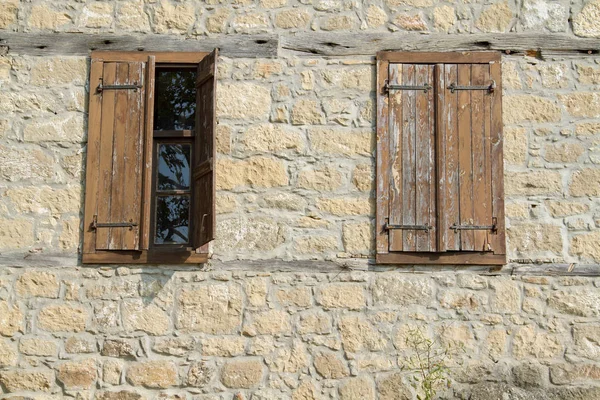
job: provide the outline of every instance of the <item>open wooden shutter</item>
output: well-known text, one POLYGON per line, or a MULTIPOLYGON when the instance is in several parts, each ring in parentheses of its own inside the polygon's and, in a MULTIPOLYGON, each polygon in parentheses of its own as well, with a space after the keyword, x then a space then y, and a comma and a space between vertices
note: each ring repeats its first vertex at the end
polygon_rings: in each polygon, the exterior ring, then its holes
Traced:
POLYGON ((501 77, 498 63, 481 64, 438 64, 438 146, 439 150, 438 165, 439 187, 438 197, 439 235, 439 251, 463 251, 505 253, 504 232, 503 177, 501 119, 501 77))
POLYGON ((436 234, 436 197, 435 150, 434 65, 420 64, 389 64, 389 79, 387 89, 389 94, 390 163, 389 168, 389 219, 386 227, 389 233, 389 251, 432 252, 437 251, 436 234))
POLYGON ((192 208, 193 228, 192 243, 198 252, 202 246, 214 239, 215 231, 215 170, 214 166, 216 156, 215 152, 216 118, 216 69, 218 54, 217 48, 199 63, 196 84, 196 117, 193 162, 193 203, 192 208))
POLYGON ((92 253, 98 250, 138 250, 140 246, 140 223, 143 198, 141 194, 143 167, 143 148, 145 89, 144 80, 146 65, 142 62, 104 62, 100 60, 92 60, 90 79, 90 98, 89 107, 86 188, 84 227, 84 253, 92 253))

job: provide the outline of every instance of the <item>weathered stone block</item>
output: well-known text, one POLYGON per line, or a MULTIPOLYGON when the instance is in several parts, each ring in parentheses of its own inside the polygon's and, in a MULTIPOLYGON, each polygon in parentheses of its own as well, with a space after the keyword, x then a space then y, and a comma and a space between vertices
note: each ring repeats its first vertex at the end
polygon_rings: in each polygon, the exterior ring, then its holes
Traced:
POLYGON ((239 286, 230 284, 212 284, 187 288, 182 288, 181 292, 178 298, 178 307, 176 315, 176 327, 183 330, 200 332, 212 334, 230 334, 235 333, 240 329, 242 313, 242 294, 239 286))
POLYGON ((309 130, 309 139, 314 152, 336 155, 351 156, 363 155, 370 156, 374 148, 374 139, 373 134, 369 131, 347 131, 331 128, 314 128, 309 130))
POLYGON ((486 8, 475 23, 475 25, 481 32, 505 32, 509 27, 513 17, 513 13, 509 7, 507 2, 501 2, 492 5, 486 8))
POLYGON ((41 329, 52 332, 79 332, 85 330, 86 325, 88 318, 88 312, 80 306, 74 306, 66 304, 61 304, 59 305, 49 305, 41 309, 38 316, 38 325, 41 329))
POLYGON ((385 273, 377 276, 371 289, 373 293, 373 299, 376 304, 388 304, 401 306, 416 305, 428 305, 433 299, 434 289, 430 279, 425 277, 411 277, 385 273))
POLYGON ((594 0, 586 3, 582 10, 573 19, 573 31, 577 36, 588 37, 600 37, 600 1, 594 0))
POLYGON ((365 198, 319 198, 316 205, 319 210, 338 216, 361 215, 371 215, 372 203, 369 199, 365 198))
POLYGON ((305 189, 310 189, 320 191, 332 191, 338 189, 342 184, 342 176, 338 169, 330 166, 325 166, 321 168, 300 171, 298 178, 298 187, 305 189))
POLYGON ((55 274, 54 273, 39 271, 27 271, 22 274, 16 282, 15 286, 15 290, 18 295, 25 298, 34 297, 58 298, 59 290, 59 283, 55 274))
POLYGON ((23 354, 27 355, 36 356, 55 357, 58 352, 58 347, 57 343, 53 341, 35 337, 31 337, 29 338, 21 338, 19 345, 19 351, 23 354))
POLYGON ((177 385, 179 383, 177 369, 174 363, 170 361, 157 360, 155 361, 151 361, 139 362, 131 365, 128 369, 126 375, 126 379, 131 385, 138 386, 142 386, 150 388, 166 388, 177 385))
POLYGON ((600 94, 595 92, 577 92, 568 94, 560 95, 558 97, 563 104, 567 111, 571 116, 589 118, 596 118, 600 117, 600 94))
POLYGON ((556 122, 560 120, 561 116, 561 109, 551 100, 537 96, 525 95, 503 96, 503 117, 504 123, 508 124, 526 122, 556 122))
POLYGON ((304 148, 304 141, 300 133, 284 129, 280 124, 262 124, 260 125, 253 125, 247 128, 242 139, 245 146, 245 150, 251 152, 275 152, 289 150, 302 151, 304 148))
POLYGON ((18 354, 16 350, 11 346, 7 340, 0 338, 0 368, 4 369, 5 368, 15 366, 17 362, 18 358, 18 354))
POLYGON ((562 237, 560 226, 557 225, 537 224, 524 223, 512 225, 507 231, 509 249, 518 254, 530 254, 536 252, 542 252, 546 251, 553 252, 557 254, 561 253, 563 248, 562 237))
POLYGON ((298 9, 288 10, 282 11, 276 14, 275 19, 275 26, 282 29, 302 28, 306 27, 311 18, 310 14, 304 10, 298 9))
POLYGON ((57 379, 63 384, 66 389, 91 389, 97 379, 96 364, 95 360, 91 359, 86 359, 86 360, 62 363, 58 368, 57 379))
POLYGON ((210 337, 202 340, 202 354, 207 356, 228 357, 240 356, 244 354, 246 343, 246 339, 242 337, 232 336, 223 336, 219 337, 210 337))
POLYGON ((580 256, 583 260, 592 260, 596 262, 600 261, 600 231, 593 231, 595 232, 573 236, 570 241, 570 253, 574 255, 580 256))
POLYGON ((54 378, 54 374, 52 371, 44 370, 21 370, 0 371, 0 381, 9 393, 22 391, 43 392, 50 392, 53 386, 54 378))
POLYGON ((562 313, 586 317, 596 317, 600 315, 600 292, 589 288, 579 288, 576 290, 559 290, 552 293, 548 299, 548 305, 562 313))
POLYGON ((586 168, 573 173, 573 174, 569 188, 571 195, 575 197, 590 196, 596 196, 600 195, 600 169, 586 168))
POLYGON ((255 387, 259 385, 263 378, 263 365, 260 361, 252 359, 247 360, 242 359, 226 363, 221 370, 220 380, 223 385, 229 388, 234 388, 247 389, 255 387))
POLYGON ((133 331, 142 331, 154 335, 164 335, 170 331, 170 317, 165 311, 154 304, 145 305, 142 299, 132 299, 122 302, 122 309, 123 323, 126 330, 133 331))
POLYGON ((320 305, 326 308, 339 308, 360 309, 366 306, 366 299, 363 287, 357 284, 330 284, 321 286, 317 291, 316 302, 320 305))
POLYGON ((344 377, 349 376, 349 370, 346 362, 336 355, 336 353, 330 352, 326 352, 318 354, 314 357, 314 366, 316 371, 322 376, 327 379, 339 379, 344 377))
POLYGON ((367 377, 360 377, 358 378, 352 378, 340 384, 339 388, 339 392, 340 400, 375 400, 375 389, 372 380, 367 377))
POLYGON ((383 335, 370 323, 366 320, 357 316, 347 316, 340 319, 339 324, 339 329, 342 339, 342 343, 346 351, 353 352, 358 352, 363 350, 372 351, 379 351, 384 349, 387 345, 387 341, 383 335))
POLYGON ((289 315, 285 311, 279 310, 269 310, 269 311, 252 314, 247 317, 252 321, 244 326, 244 333, 251 336, 262 335, 274 335, 291 334, 291 325, 289 315))
POLYGON ((271 95, 269 89, 265 87, 249 83, 225 83, 219 85, 217 91, 217 115, 221 118, 229 118, 238 120, 251 121, 261 120, 266 121, 268 117, 271 106, 271 95))
POLYGON ((550 171, 535 171, 519 172, 507 171, 505 174, 505 195, 518 195, 531 196, 549 194, 558 194, 562 193, 562 180, 561 176, 558 172, 550 171))

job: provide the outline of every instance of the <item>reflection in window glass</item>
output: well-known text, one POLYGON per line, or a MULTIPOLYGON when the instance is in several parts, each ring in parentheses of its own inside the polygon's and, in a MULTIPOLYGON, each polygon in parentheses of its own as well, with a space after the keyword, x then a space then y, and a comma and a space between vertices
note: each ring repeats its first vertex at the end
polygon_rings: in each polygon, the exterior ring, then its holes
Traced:
POLYGON ((185 195, 173 195, 171 196, 158 196, 156 203, 156 231, 155 244, 184 244, 189 242, 189 213, 190 205, 189 196, 185 195))
POLYGON ((157 190, 189 190, 190 184, 190 156, 191 146, 188 144, 160 144, 158 147, 158 169, 157 190))
POLYGON ((156 73, 155 88, 154 130, 190 130, 194 129, 195 123, 196 92, 195 88, 196 70, 183 68, 158 68, 156 73))

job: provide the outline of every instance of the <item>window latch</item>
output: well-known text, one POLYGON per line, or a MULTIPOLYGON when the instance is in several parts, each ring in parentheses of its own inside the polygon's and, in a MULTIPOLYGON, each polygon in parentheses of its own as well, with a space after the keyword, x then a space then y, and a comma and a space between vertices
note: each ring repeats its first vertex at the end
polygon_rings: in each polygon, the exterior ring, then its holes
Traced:
POLYGON ((389 93, 389 91, 394 90, 422 90, 426 93, 433 88, 430 84, 426 83, 425 85, 390 85, 388 80, 385 80, 385 83, 383 89, 385 93, 389 93))
POLYGON ((497 232, 497 218, 493 216, 492 221, 492 225, 462 225, 454 224, 449 228, 455 231, 455 233, 460 230, 489 230, 493 232, 497 232))
POLYGON ((458 85, 455 83, 451 83, 448 87, 448 88, 452 94, 453 93, 457 90, 485 90, 492 94, 496 88, 496 84, 494 80, 493 79, 489 85, 462 86, 458 85))
POLYGON ((106 223, 98 223, 97 220, 97 215, 93 215, 93 220, 91 225, 91 229, 97 230, 97 228, 106 228, 123 227, 127 227, 130 229, 128 230, 133 230, 133 227, 137 227, 138 225, 137 223, 133 222, 132 218, 129 222, 106 223))

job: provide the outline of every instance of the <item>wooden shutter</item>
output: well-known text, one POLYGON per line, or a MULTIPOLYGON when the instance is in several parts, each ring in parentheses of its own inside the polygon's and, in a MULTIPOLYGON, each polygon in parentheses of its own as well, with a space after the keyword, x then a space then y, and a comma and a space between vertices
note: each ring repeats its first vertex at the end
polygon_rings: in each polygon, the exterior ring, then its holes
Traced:
POLYGON ((198 252, 202 246, 214 239, 215 229, 215 170, 214 165, 216 156, 215 152, 216 118, 216 69, 218 54, 217 48, 199 63, 197 76, 196 87, 197 94, 196 117, 193 159, 193 204, 192 208, 193 228, 192 242, 198 252))
POLYGON ((501 113, 501 77, 498 63, 484 64, 438 64, 438 116, 439 153, 438 162, 439 188, 438 197, 439 233, 439 251, 464 251, 505 253, 504 236, 504 214, 503 195, 501 113))
POLYGON ((434 75, 434 66, 423 64, 390 64, 388 85, 389 97, 390 159, 390 175, 389 220, 389 251, 424 252, 436 251, 436 207, 435 147, 434 75))
POLYGON ((85 209, 84 224, 84 253, 92 253, 98 250, 138 250, 140 246, 140 234, 141 212, 143 199, 141 195, 143 167, 144 109, 145 89, 144 80, 146 65, 142 62, 104 62, 100 60, 92 60, 90 79, 90 93, 89 110, 85 209))
POLYGON ((404 53, 382 52, 378 54, 377 145, 377 262, 399 264, 479 264, 496 265, 505 263, 505 247, 504 218, 500 56, 496 53, 404 53))

